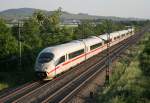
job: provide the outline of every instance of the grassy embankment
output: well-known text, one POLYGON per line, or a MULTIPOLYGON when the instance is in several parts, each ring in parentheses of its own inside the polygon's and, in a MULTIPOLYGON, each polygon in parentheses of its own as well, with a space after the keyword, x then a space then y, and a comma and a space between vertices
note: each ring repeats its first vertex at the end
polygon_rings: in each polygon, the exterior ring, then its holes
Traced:
MULTIPOLYGON (((1 72, 0 75, 0 90, 7 88, 15 87, 21 85, 25 83, 34 80, 32 79, 36 79, 35 78, 34 72, 7 72, 9 73, 5 72, 1 72)), ((33 69, 32 67, 31 69, 33 69)))
POLYGON ((111 76, 110 85, 102 90, 103 91, 99 92, 98 97, 96 98, 98 103, 150 103, 150 33, 145 33, 145 34, 142 40, 135 46, 135 45, 131 47, 125 52, 124 56, 121 56, 124 58, 120 58, 113 66, 113 68, 115 68, 113 72, 113 75, 111 76))
POLYGON ((31 62, 30 65, 22 65, 22 66, 21 68, 18 64, 18 68, 16 71, 15 69, 12 65, 12 67, 8 65, 10 69, 10 71, 8 71, 0 72, 0 90, 4 89, 5 88, 9 88, 18 86, 30 81, 33 81, 31 80, 35 79, 34 67, 34 63, 28 60, 27 62, 31 62), (20 70, 24 69, 23 70, 23 71, 20 70))

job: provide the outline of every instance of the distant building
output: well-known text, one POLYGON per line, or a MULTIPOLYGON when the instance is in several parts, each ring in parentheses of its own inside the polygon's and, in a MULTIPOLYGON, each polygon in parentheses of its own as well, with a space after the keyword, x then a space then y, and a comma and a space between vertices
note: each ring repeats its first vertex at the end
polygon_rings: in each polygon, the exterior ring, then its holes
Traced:
POLYGON ((62 19, 62 24, 65 25, 77 25, 81 23, 81 21, 76 19, 64 19, 63 21, 62 19))
POLYGON ((79 23, 80 25, 81 23, 81 21, 76 19, 65 19, 61 21, 61 26, 66 26, 77 27, 79 23))

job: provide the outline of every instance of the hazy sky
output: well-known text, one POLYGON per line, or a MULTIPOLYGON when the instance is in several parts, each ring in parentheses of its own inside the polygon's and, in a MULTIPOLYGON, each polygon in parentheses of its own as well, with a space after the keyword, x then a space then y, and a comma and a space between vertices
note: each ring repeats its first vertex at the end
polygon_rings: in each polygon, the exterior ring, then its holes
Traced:
POLYGON ((54 10, 58 8, 58 7, 62 7, 63 12, 64 11, 67 11, 73 13, 86 13, 96 15, 107 16, 111 16, 128 17, 132 17, 145 18, 149 18, 150 20, 150 0, 0 0, 0 11, 7 9, 14 8, 24 8, 22 7, 36 8, 48 10, 54 10))

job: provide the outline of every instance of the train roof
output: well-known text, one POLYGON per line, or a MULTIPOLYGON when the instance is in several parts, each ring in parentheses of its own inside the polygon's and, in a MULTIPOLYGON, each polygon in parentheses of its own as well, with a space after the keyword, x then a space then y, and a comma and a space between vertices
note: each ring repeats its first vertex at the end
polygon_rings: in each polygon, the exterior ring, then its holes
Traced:
POLYGON ((103 42, 101 39, 95 36, 92 36, 86 39, 82 39, 84 40, 82 41, 86 43, 86 46, 90 46, 98 43, 103 42))
POLYGON ((126 30, 118 31, 120 35, 124 34, 130 31, 128 30, 130 29, 126 30))
POLYGON ((65 55, 66 53, 70 53, 81 49, 84 48, 84 44, 81 42, 83 41, 75 40, 73 41, 72 41, 68 43, 58 45, 50 47, 45 48, 41 53, 46 52, 50 52, 54 54, 54 58, 57 57, 55 58, 65 55))
MULTIPOLYGON (((117 31, 110 33, 110 38, 116 37, 120 35, 124 34, 132 30, 133 29, 130 29, 126 30, 117 31)), ((97 36, 103 40, 107 40, 107 37, 108 33, 104 33, 106 34, 103 34, 99 36, 97 36)))
MULTIPOLYGON (((103 34, 99 36, 98 37, 102 40, 107 40, 107 37, 108 33, 104 33, 106 34, 103 34)), ((110 33, 110 38, 112 38, 119 35, 119 33, 117 32, 112 32, 114 33, 110 33)))
MULTIPOLYGON (((99 43, 104 41, 102 40, 107 40, 107 34, 103 34, 99 36, 98 37, 94 36, 89 37, 89 38, 77 40, 73 40, 73 41, 67 43, 54 46, 45 48, 45 49, 40 52, 40 54, 44 52, 51 52, 56 56, 54 57, 59 57, 65 55, 66 53, 70 53, 81 49, 85 47, 84 43, 86 43, 87 46, 89 46, 99 43)), ((128 32, 132 30, 133 29, 129 29, 127 30, 118 31, 111 33, 110 34, 110 38, 115 37, 119 35, 121 35, 128 32)))

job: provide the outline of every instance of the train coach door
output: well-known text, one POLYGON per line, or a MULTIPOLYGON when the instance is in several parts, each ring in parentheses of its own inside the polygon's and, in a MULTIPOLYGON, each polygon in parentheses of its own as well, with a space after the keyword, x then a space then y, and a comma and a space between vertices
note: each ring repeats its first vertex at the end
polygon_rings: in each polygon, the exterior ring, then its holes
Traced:
POLYGON ((85 55, 85 60, 87 60, 87 56, 88 48, 85 44, 85 53, 84 51, 85 55))
POLYGON ((63 64, 65 61, 65 57, 66 59, 65 55, 60 57, 56 66, 57 66, 55 71, 56 73, 56 75, 62 72, 63 72, 64 67, 63 64))
POLYGON ((87 59, 87 55, 86 54, 88 50, 88 49, 84 40, 82 41, 84 45, 84 48, 85 60, 87 59))
POLYGON ((65 54, 63 58, 62 56, 63 62, 61 68, 62 68, 62 72, 66 71, 68 66, 66 62, 68 60, 67 57, 68 59, 67 54, 65 54))

